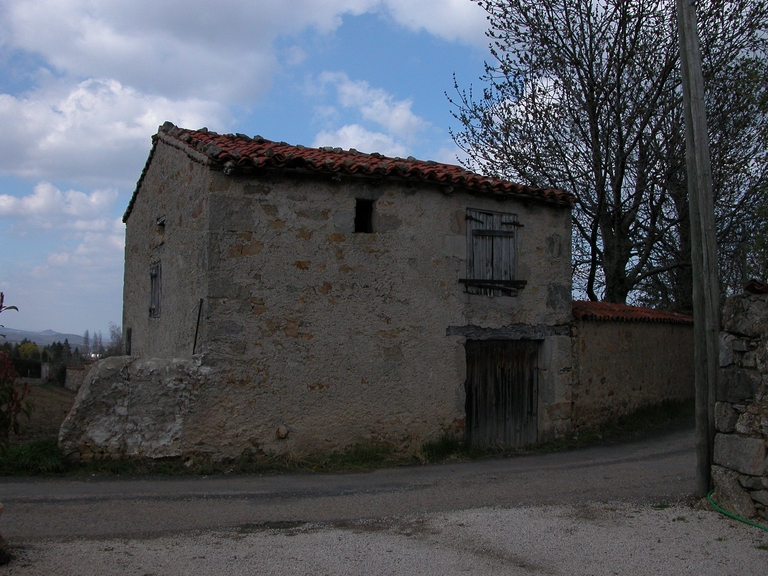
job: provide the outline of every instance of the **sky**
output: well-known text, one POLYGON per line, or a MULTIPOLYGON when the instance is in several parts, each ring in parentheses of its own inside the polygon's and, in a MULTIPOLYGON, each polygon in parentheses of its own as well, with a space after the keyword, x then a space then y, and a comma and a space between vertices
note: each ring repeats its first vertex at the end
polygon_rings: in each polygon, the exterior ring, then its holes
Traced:
POLYGON ((445 93, 453 94, 453 74, 463 88, 477 83, 489 54, 484 10, 468 0, 35 0, 0 0, 0 292, 20 310, 3 312, 0 324, 17 329, 81 334, 86 330, 108 334, 109 323, 121 324, 124 230, 121 220, 151 146, 151 137, 165 120, 186 128, 206 127, 219 133, 237 132, 305 146, 331 146, 456 164, 458 151, 448 131, 459 127, 445 93))

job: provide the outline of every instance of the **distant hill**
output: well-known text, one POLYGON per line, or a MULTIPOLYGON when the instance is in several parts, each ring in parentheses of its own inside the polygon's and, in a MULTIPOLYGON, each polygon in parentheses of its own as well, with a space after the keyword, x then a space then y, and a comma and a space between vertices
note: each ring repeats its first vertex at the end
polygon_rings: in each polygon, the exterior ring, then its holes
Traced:
POLYGON ((83 335, 68 334, 60 333, 49 329, 41 332, 26 331, 3 327, 0 331, 5 337, 0 336, 0 344, 6 342, 15 343, 20 342, 26 339, 37 344, 39 346, 43 346, 51 344, 58 341, 63 342, 66 338, 73 349, 76 346, 82 346, 83 342, 83 335))

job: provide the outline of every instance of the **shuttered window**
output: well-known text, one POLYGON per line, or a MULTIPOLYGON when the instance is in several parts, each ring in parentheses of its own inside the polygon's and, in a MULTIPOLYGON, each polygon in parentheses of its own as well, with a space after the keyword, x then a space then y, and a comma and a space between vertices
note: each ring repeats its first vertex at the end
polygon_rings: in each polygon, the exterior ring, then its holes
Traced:
POLYGON ((161 262, 158 261, 150 266, 150 302, 149 313, 150 317, 155 318, 160 317, 162 291, 161 262))
POLYGON ((525 286, 525 281, 516 278, 517 244, 517 234, 520 227, 516 214, 467 209, 466 216, 467 244, 467 278, 460 280, 466 287, 467 293, 493 296, 516 295, 518 290, 525 286))

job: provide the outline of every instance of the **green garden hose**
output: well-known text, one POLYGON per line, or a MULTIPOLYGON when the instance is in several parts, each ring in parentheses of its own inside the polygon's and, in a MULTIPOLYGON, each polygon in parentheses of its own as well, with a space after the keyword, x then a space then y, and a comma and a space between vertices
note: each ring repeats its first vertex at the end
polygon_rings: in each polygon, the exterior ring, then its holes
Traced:
POLYGON ((752 526, 759 528, 763 530, 768 531, 768 527, 755 523, 740 517, 725 510, 720 507, 712 500, 711 496, 715 490, 711 490, 707 495, 707 499, 710 504, 718 511, 723 514, 729 517, 752 526))

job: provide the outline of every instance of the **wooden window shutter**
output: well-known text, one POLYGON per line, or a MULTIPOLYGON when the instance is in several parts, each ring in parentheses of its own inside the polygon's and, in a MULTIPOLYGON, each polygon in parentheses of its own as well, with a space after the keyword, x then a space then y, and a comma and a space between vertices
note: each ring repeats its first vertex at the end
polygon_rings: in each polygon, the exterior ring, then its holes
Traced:
POLYGON ((467 244, 467 278, 462 280, 468 293, 493 296, 509 295, 513 296, 517 294, 517 290, 525 286, 525 281, 516 279, 517 249, 516 235, 520 225, 515 214, 467 209, 466 216, 467 244))
POLYGON ((150 304, 149 313, 150 317, 156 318, 160 316, 161 306, 162 289, 161 262, 158 261, 150 266, 150 304))

